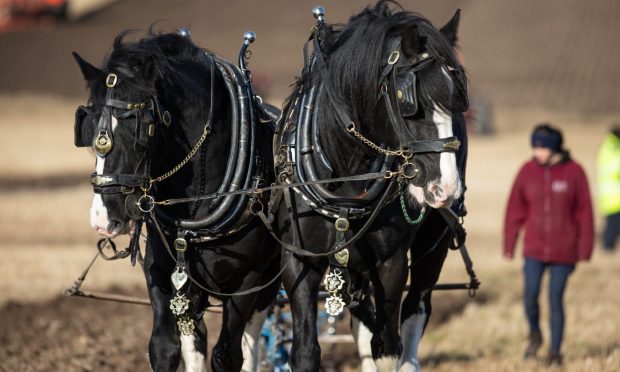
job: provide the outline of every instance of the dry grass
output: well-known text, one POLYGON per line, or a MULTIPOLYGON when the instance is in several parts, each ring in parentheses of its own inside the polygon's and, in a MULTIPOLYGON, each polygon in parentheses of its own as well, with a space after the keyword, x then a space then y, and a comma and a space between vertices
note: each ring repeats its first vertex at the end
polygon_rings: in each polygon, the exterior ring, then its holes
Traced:
MULTIPOLYGON (((37 302, 49 300, 62 294, 64 290, 71 286, 80 275, 97 251, 94 245, 68 245, 60 246, 40 244, 18 246, 7 246, 0 248, 0 252, 3 258, 0 264, 0 306, 9 301, 28 302, 37 302)), ((138 265, 132 268, 127 260, 107 262, 99 258, 90 271, 83 286, 83 290, 105 291, 112 287, 134 290, 138 287, 145 288, 145 282, 144 277, 138 265)))
MULTIPOLYGON (((468 245, 484 291, 490 300, 484 304, 470 304, 462 314, 452 317, 445 325, 429 331, 422 343, 420 354, 427 371, 504 371, 539 370, 538 363, 523 363, 521 358, 527 329, 520 299, 522 282, 521 261, 507 262, 500 256, 501 230, 507 194, 519 165, 529 157, 528 139, 530 127, 540 120, 549 120, 564 128, 567 144, 593 181, 596 151, 609 124, 618 117, 587 118, 542 112, 523 112, 503 110, 498 112, 498 134, 492 137, 471 139, 468 172, 468 206, 470 214, 466 221, 469 234, 468 245)), ((27 188, 0 192, 0 253, 0 305, 10 301, 44 301, 60 293, 73 282, 95 253, 94 243, 98 238, 88 227, 88 214, 92 193, 87 184, 50 190, 27 188)), ((42 97, 10 98, 0 98, 0 179, 43 177, 58 174, 88 174, 92 169, 92 158, 87 151, 75 149, 72 144, 72 112, 77 103, 60 99, 42 97)), ((567 325, 564 349, 567 371, 620 371, 620 296, 617 292, 620 282, 620 254, 605 256, 596 251, 592 262, 580 265, 571 279, 566 298, 567 325)), ((134 287, 144 285, 140 271, 123 262, 97 262, 87 281, 88 288, 100 290, 113 286, 134 287)), ((441 282, 462 281, 466 276, 458 253, 451 253, 442 276, 441 282)), ((467 296, 462 292, 452 292, 452 296, 467 296)), ((546 314, 546 303, 542 301, 543 314, 546 314)), ((546 328, 546 316, 542 320, 546 328)))

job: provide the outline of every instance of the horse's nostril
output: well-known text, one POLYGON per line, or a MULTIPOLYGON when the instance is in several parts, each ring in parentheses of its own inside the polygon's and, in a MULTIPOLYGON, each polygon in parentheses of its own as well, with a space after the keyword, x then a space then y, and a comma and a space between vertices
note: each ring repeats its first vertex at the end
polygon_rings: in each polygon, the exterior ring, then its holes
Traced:
POLYGON ((444 190, 441 186, 434 184, 429 187, 429 190, 435 197, 440 198, 445 194, 444 190))
POLYGON ((119 230, 122 230, 122 228, 124 224, 123 222, 116 220, 111 220, 108 226, 107 230, 111 232, 119 230))

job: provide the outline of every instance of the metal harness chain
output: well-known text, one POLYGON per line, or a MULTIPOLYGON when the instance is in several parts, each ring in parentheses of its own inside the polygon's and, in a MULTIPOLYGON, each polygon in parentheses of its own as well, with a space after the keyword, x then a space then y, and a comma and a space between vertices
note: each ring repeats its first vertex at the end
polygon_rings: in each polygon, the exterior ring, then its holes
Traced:
POLYGON ((352 121, 347 127, 347 131, 357 138, 362 142, 371 148, 380 153, 382 153, 388 156, 397 156, 402 157, 406 160, 412 156, 410 155, 406 155, 402 148, 396 151, 392 150, 387 150, 382 148, 370 140, 365 137, 355 129, 355 125, 352 121))
POLYGON ((209 128, 208 123, 206 124, 203 133, 199 140, 183 160, 169 171, 158 177, 150 180, 149 182, 151 185, 155 183, 160 182, 168 178, 173 175, 181 169, 186 163, 190 161, 192 157, 193 157, 207 137, 209 133, 209 128))
POLYGON ((402 211, 404 218, 408 223, 412 225, 416 225, 420 223, 423 219, 426 211, 426 207, 422 207, 419 215, 414 221, 411 217, 408 212, 404 195, 404 190, 401 178, 398 178, 399 189, 400 199, 400 203, 402 211))

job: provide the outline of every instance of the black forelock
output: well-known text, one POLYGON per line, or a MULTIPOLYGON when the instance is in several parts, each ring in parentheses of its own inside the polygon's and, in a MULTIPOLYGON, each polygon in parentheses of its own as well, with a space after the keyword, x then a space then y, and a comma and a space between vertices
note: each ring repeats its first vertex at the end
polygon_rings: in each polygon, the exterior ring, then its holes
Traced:
POLYGON ((106 57, 103 64, 103 70, 105 74, 116 73, 123 85, 129 85, 129 89, 141 95, 156 96, 158 86, 178 86, 188 82, 189 77, 186 72, 180 70, 178 66, 189 63, 206 65, 205 50, 197 46, 189 39, 175 33, 158 33, 151 27, 145 36, 136 41, 128 41, 129 36, 137 31, 130 30, 121 32, 115 37, 112 49, 106 57))

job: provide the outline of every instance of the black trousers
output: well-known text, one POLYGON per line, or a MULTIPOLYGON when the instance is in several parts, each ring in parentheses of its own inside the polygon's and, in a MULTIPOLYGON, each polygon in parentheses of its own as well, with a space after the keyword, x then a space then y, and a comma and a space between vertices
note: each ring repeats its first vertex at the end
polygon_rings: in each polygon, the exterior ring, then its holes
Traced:
POLYGON ((603 249, 610 251, 614 250, 620 230, 620 212, 613 214, 605 216, 605 226, 603 236, 603 249))

